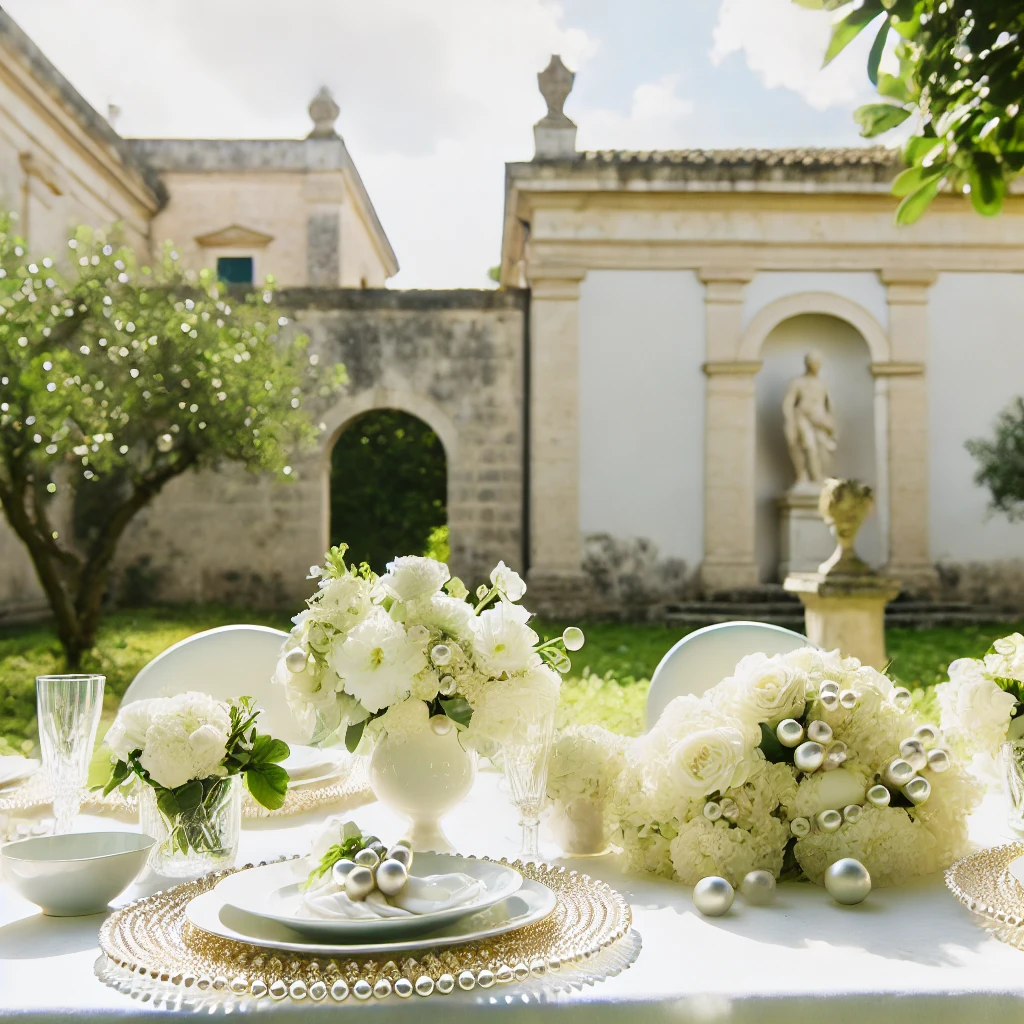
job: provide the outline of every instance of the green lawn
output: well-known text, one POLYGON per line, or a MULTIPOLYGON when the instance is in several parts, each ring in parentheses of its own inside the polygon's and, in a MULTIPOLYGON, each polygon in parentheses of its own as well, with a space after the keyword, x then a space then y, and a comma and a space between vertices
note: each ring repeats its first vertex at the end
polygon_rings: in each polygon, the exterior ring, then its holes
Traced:
MULTIPOLYGON (((661 656, 689 629, 655 624, 594 623, 582 624, 588 639, 585 648, 573 656, 573 669, 565 683, 563 722, 600 723, 621 732, 635 734, 642 729, 644 700, 648 681, 661 656)), ((141 667, 164 648, 194 632, 232 622, 250 622, 288 628, 287 614, 206 606, 117 611, 107 617, 99 637, 96 656, 85 667, 107 675, 106 717, 112 714, 121 695, 141 667)), ((0 629, 0 736, 17 745, 36 742, 34 676, 62 670, 60 648, 49 624, 0 629)), ((995 638, 1022 626, 997 625, 925 630, 892 629, 887 636, 892 675, 912 689, 927 688, 942 680, 949 661, 965 656, 981 656, 995 638)), ((542 621, 535 626, 542 635, 557 635, 562 625, 542 621)))

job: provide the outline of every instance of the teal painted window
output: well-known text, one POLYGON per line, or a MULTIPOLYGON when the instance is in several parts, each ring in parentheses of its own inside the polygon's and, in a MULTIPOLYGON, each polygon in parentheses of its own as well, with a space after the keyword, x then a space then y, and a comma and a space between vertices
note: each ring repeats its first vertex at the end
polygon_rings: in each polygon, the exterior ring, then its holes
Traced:
POLYGON ((230 284, 252 284, 254 279, 253 257, 218 257, 217 262, 217 273, 220 281, 230 284))

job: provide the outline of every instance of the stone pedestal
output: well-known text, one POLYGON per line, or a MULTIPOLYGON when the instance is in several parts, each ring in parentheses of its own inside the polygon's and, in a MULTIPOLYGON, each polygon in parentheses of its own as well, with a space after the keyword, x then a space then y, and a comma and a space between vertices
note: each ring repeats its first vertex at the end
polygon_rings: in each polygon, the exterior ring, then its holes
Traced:
POLYGON ((833 552, 835 543, 830 530, 822 518, 818 508, 820 488, 814 485, 805 489, 793 489, 777 500, 780 516, 780 551, 779 578, 784 580, 790 573, 815 571, 833 552))
POLYGON ((838 648, 842 655, 854 657, 882 672, 887 664, 885 641, 885 606, 901 592, 899 582, 891 578, 872 576, 849 577, 829 576, 819 573, 793 573, 786 577, 784 584, 786 590, 797 595, 803 604, 805 613, 805 633, 812 643, 827 651, 838 648))

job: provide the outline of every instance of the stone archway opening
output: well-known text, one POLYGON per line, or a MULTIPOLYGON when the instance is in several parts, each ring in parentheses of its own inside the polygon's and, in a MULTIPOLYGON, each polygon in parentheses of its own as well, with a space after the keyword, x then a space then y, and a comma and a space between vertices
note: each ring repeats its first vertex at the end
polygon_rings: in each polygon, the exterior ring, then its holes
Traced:
POLYGON ((445 447, 435 431, 422 419, 395 408, 369 410, 353 418, 338 434, 330 454, 330 542, 349 544, 348 560, 356 564, 365 561, 379 574, 396 555, 428 554, 447 561, 448 547, 447 481, 448 463, 445 447))

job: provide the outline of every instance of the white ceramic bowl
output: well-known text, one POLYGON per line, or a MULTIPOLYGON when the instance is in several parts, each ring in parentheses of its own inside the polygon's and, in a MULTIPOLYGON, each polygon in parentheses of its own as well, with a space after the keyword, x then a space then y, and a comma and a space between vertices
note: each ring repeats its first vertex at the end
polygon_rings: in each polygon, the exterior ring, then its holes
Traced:
POLYGON ((128 832, 98 832, 38 837, 10 843, 0 849, 3 878, 19 895, 40 907, 44 914, 61 917, 82 916, 104 912, 109 902, 125 890, 139 874, 155 841, 152 837, 128 832))

